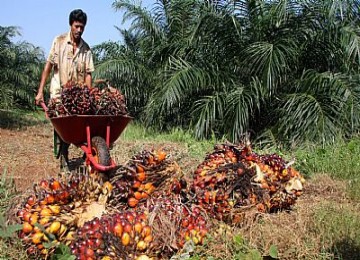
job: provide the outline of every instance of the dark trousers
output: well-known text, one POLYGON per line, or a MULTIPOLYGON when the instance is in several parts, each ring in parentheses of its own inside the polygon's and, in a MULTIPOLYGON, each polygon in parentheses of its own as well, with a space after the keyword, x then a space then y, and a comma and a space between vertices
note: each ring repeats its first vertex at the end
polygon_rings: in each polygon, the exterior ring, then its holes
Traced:
POLYGON ((65 160, 66 163, 68 164, 69 161, 68 156, 69 151, 68 151, 70 144, 67 143, 62 140, 60 136, 59 136, 55 130, 54 131, 55 140, 57 140, 57 142, 53 145, 58 145, 59 143, 59 150, 57 152, 56 158, 59 159, 62 155, 65 160))

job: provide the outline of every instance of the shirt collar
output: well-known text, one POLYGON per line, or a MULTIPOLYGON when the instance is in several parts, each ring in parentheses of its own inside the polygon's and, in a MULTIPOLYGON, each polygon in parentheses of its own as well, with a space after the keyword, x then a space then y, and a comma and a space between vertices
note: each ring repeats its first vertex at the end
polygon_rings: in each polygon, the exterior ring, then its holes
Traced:
MULTIPOLYGON (((69 31, 66 37, 66 40, 68 44, 72 44, 71 38, 70 34, 71 36, 71 32, 69 31)), ((83 44, 83 39, 81 38, 79 43, 78 48, 81 48, 83 44)))

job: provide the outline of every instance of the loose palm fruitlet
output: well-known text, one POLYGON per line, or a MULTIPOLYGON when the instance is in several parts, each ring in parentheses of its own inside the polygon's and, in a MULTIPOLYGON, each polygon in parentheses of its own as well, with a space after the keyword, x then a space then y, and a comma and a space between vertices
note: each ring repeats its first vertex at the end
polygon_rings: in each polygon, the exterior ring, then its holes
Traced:
POLYGON ((126 115, 128 114, 124 96, 116 89, 111 87, 107 87, 100 90, 99 88, 89 88, 85 85, 81 85, 69 82, 64 87, 62 90, 60 99, 56 98, 50 99, 48 105, 48 114, 50 118, 55 117, 73 115, 126 115))

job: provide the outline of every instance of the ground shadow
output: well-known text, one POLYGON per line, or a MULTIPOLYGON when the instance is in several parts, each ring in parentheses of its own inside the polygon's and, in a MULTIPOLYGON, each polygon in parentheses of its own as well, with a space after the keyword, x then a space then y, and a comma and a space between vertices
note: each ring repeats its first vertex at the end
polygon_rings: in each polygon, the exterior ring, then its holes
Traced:
POLYGON ((349 260, 359 260, 360 258, 360 245, 354 241, 350 239, 343 239, 345 240, 338 241, 334 243, 330 251, 335 253, 334 254, 336 259, 349 260))
POLYGON ((32 115, 25 112, 8 110, 0 110, 0 128, 5 129, 13 130, 15 129, 19 129, 30 126, 47 123, 48 121, 44 119, 40 119, 33 116, 32 115))

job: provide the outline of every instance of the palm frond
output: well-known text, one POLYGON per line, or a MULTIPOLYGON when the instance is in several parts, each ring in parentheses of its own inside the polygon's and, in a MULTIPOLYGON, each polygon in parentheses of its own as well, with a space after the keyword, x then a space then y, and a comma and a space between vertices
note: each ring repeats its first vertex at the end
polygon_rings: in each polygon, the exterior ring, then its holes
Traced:
POLYGON ((168 65, 164 73, 165 80, 164 82, 159 90, 159 96, 162 96, 161 101, 163 109, 170 109, 174 106, 178 105, 183 98, 186 93, 196 92, 205 87, 205 86, 209 86, 210 78, 207 72, 197 67, 182 59, 178 59, 171 57, 168 65))
POLYGON ((278 126, 281 133, 292 141, 315 140, 320 140, 325 143, 331 141, 341 133, 344 129, 344 122, 343 117, 346 108, 345 104, 349 96, 348 89, 344 88, 344 83, 340 80, 339 75, 335 75, 327 73, 317 73, 313 71, 306 71, 295 88, 294 92, 284 96, 284 103, 280 110, 281 118, 278 126))
POLYGON ((131 21, 131 25, 129 29, 130 32, 134 32, 137 31, 143 34, 151 37, 154 39, 163 39, 163 34, 162 30, 151 15, 151 13, 144 8, 129 1, 125 0, 117 0, 112 5, 115 10, 124 10, 125 12, 123 18, 123 22, 127 21, 131 21))
POLYGON ((195 102, 195 106, 192 117, 195 118, 194 128, 195 136, 200 139, 209 137, 212 133, 212 132, 218 128, 221 128, 221 124, 224 114, 224 109, 223 95, 217 93, 212 96, 206 96, 199 99, 195 102))

